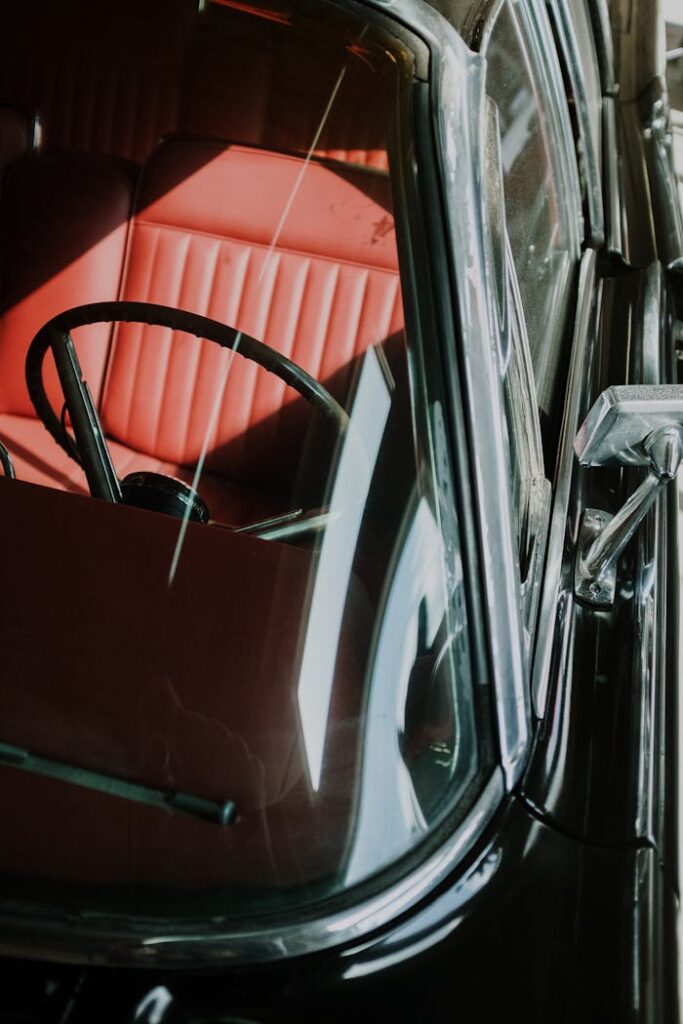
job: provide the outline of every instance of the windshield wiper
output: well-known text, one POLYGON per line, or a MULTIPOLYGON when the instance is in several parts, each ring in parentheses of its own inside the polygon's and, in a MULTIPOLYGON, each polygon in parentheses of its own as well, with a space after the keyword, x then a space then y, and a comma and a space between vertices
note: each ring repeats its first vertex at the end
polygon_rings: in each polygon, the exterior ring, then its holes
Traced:
POLYGON ((107 794, 111 796, 165 810, 187 815, 222 826, 232 825, 236 819, 236 807, 232 800, 217 802, 182 792, 157 789, 98 772, 39 756, 19 747, 0 742, 0 764, 107 794))

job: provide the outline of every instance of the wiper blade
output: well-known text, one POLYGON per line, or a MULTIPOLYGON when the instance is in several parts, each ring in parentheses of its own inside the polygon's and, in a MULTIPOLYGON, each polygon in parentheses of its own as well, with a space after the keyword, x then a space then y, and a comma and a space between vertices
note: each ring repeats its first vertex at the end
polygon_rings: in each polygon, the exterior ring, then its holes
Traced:
POLYGON ((100 792, 126 800, 190 816, 222 826, 232 825, 236 819, 236 807, 232 800, 217 802, 186 793, 157 789, 98 772, 39 756, 19 747, 0 742, 0 764, 100 792))

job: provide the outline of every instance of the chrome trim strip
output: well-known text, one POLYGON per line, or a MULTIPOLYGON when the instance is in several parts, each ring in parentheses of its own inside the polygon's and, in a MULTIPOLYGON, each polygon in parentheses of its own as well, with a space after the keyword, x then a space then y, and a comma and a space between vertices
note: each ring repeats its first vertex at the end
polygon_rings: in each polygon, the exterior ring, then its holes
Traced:
POLYGON ((15 479, 15 473, 13 461, 9 452, 5 445, 0 441, 0 466, 2 467, 4 476, 10 479, 15 479))
MULTIPOLYGON (((513 533, 509 456, 504 410, 502 375, 495 335, 495 308, 483 281, 491 279, 486 266, 485 224, 481 208, 481 170, 486 139, 485 92, 485 59, 471 51, 447 20, 420 0, 371 0, 423 38, 430 48, 435 100, 433 114, 441 160, 440 173, 446 205, 448 240, 453 261, 454 291, 457 297, 465 408, 471 438, 476 439, 473 484, 477 509, 477 528, 483 567, 482 587, 487 600, 487 640, 498 722, 501 761, 508 790, 513 788, 523 773, 530 742, 531 704, 528 682, 528 667, 524 651, 518 558, 513 533)), ((491 9, 498 11, 503 0, 496 0, 491 9)))
POLYGON ((577 258, 585 231, 577 157, 565 86, 549 15, 544 5, 536 0, 528 0, 517 4, 519 23, 524 29, 523 34, 527 49, 534 48, 537 65, 533 73, 537 78, 542 69, 545 80, 542 84, 552 102, 551 116, 547 118, 545 131, 550 131, 553 119, 560 130, 560 138, 550 136, 550 146, 560 146, 562 151, 562 166, 558 169, 565 178, 563 183, 566 191, 562 201, 573 208, 573 220, 577 258))
POLYGON ((501 9, 508 0, 490 0, 489 6, 479 12, 479 20, 467 26, 471 31, 471 40, 463 31, 463 38, 471 45, 472 49, 484 54, 489 44, 490 37, 501 9))
POLYGON ((79 962, 111 966, 180 967, 198 968, 270 962, 320 951, 357 939, 406 912, 444 879, 470 850, 499 807, 504 795, 503 775, 498 768, 488 782, 475 806, 466 819, 438 850, 414 871, 382 892, 355 906, 315 919, 289 924, 267 922, 260 927, 243 924, 232 929, 224 921, 212 919, 195 922, 183 932, 165 933, 139 920, 125 928, 108 918, 93 915, 61 922, 51 913, 49 923, 34 910, 34 917, 16 914, 12 917, 0 907, 0 954, 66 962, 79 962))
POLYGON ((596 278, 596 254, 594 250, 586 250, 582 259, 579 278, 577 315, 575 323, 567 395, 561 430, 555 491, 548 542, 545 576, 537 634, 537 639, 532 671, 532 696, 534 712, 540 718, 544 716, 548 691, 550 666, 556 622, 556 606, 559 594, 571 483, 575 460, 573 445, 582 412, 586 376, 587 358, 593 341, 589 333, 596 278))
POLYGON ((683 212, 680 204, 673 155, 672 136, 668 98, 660 82, 654 82, 647 99, 649 107, 643 126, 644 147, 647 164, 657 244, 657 254, 667 268, 683 271, 683 212))
POLYGON ((588 0, 588 7, 591 18, 595 43, 598 56, 603 94, 613 96, 618 89, 615 77, 614 51, 609 11, 605 0, 588 0))
POLYGON ((602 184, 600 168, 600 157, 593 142, 591 130, 588 97, 585 89, 577 38, 567 4, 555 0, 549 0, 549 4, 567 66, 571 87, 574 97, 580 140, 583 150, 586 185, 586 195, 589 223, 586 238, 597 248, 601 247, 605 240, 605 231, 602 184))
POLYGON ((624 237, 622 219, 623 199, 619 166, 616 114, 616 100, 612 97, 606 95, 603 99, 603 166, 605 195, 606 246, 608 254, 624 258, 624 237))
MULTIPOLYGON (((644 525, 638 538, 634 599, 634 626, 636 631, 633 655, 633 677, 638 687, 633 698, 640 701, 640 740, 635 746, 638 751, 636 765, 638 798, 634 826, 636 834, 649 837, 655 844, 655 780, 657 776, 657 756, 655 746, 657 736, 656 703, 660 681, 666 670, 664 659, 660 658, 664 634, 661 617, 668 613, 664 597, 666 585, 661 573, 668 560, 668 553, 662 549, 662 539, 667 537, 669 517, 666 498, 662 496, 654 513, 644 525)), ((643 273, 642 301, 637 308, 636 335, 632 343, 640 358, 638 373, 638 379, 631 378, 634 383, 657 386, 671 383, 663 360, 662 329, 663 325, 665 274, 660 261, 654 261, 643 273)))
POLYGON ((41 117, 38 112, 33 112, 31 119, 30 150, 37 153, 41 151, 43 139, 43 130, 41 117))
POLYGON ((440 60, 435 62, 435 114, 450 246, 454 268, 454 292, 457 296, 466 410, 474 455, 473 476, 487 612, 488 643, 496 703, 501 759, 508 789, 512 789, 522 774, 530 738, 530 702, 523 639, 518 558, 513 535, 509 453, 504 416, 502 369, 495 334, 496 312, 484 282, 493 279, 487 264, 486 227, 482 210, 480 180, 485 151, 487 130, 485 84, 486 60, 468 51, 459 36, 445 30, 440 41, 440 60))

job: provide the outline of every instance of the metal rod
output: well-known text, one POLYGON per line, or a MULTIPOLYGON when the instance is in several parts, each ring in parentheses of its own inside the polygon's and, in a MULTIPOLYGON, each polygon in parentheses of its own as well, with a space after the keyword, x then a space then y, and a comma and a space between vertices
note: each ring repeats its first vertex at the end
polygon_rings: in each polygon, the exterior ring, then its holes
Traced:
POLYGON ((112 502, 121 502, 121 487, 105 442, 103 433, 87 383, 82 378, 82 372, 71 337, 68 333, 64 336, 58 329, 53 328, 52 350, 86 477, 92 496, 112 502))
POLYGON ((661 489, 674 478, 683 458, 683 431, 681 427, 672 426, 652 432, 642 444, 650 459, 650 469, 647 476, 619 511, 601 531, 584 555, 579 556, 579 573, 581 578, 596 581, 615 563, 652 505, 661 489))
POLYGON ((668 478, 660 476, 652 469, 645 479, 624 505, 593 542, 584 556, 580 556, 580 573, 582 577, 597 581, 612 563, 617 560, 624 548, 635 532, 643 518, 653 503, 660 489, 668 482, 668 478))
POLYGON ((110 795, 119 798, 164 810, 177 812, 223 826, 231 825, 236 819, 236 809, 233 801, 218 802, 186 793, 160 790, 113 776, 35 755, 29 751, 0 741, 0 764, 110 795))

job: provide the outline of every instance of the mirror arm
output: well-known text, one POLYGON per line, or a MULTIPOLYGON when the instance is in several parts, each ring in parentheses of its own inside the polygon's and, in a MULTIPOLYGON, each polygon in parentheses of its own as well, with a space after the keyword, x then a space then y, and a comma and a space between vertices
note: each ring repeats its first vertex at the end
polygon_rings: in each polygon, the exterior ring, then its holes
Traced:
POLYGON ((613 604, 616 587, 616 566, 619 557, 654 502, 661 489, 674 478, 683 459, 683 427, 671 426, 653 432, 644 440, 643 447, 650 459, 650 467, 647 476, 618 512, 613 516, 595 509, 586 509, 582 519, 575 568, 575 596, 588 604, 605 607, 613 604))

